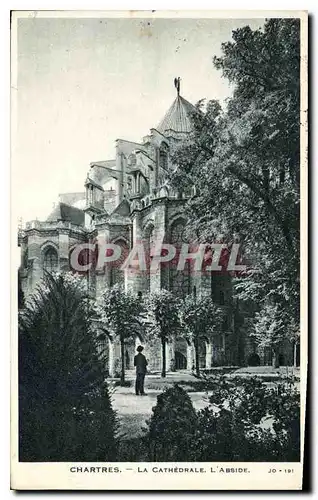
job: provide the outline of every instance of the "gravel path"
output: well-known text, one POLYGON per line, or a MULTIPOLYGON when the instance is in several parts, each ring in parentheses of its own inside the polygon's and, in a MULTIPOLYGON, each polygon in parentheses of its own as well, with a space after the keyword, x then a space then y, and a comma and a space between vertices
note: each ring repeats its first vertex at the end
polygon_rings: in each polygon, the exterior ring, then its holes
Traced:
MULTIPOLYGON (((139 436, 143 434, 146 428, 146 422, 150 417, 152 413, 152 408, 156 405, 157 397, 162 391, 158 390, 149 390, 145 396, 135 396, 133 388, 125 388, 117 387, 112 396, 112 401, 113 407, 118 413, 120 424, 120 435, 126 436, 130 438, 139 436)), ((206 393, 200 392, 188 393, 196 410, 204 408, 208 403, 207 397, 206 393)))

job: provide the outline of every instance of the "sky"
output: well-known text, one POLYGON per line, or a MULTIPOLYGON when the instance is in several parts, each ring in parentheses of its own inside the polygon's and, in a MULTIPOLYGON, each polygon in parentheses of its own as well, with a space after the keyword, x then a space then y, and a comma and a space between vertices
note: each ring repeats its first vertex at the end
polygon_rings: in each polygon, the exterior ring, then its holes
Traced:
POLYGON ((176 96, 173 80, 177 76, 181 76, 181 95, 194 104, 201 98, 223 100, 230 96, 231 90, 227 82, 213 66, 213 55, 221 55, 221 43, 231 40, 232 30, 249 24, 254 30, 263 25, 263 19, 173 19, 41 18, 18 18, 17 29, 17 126, 13 142, 14 154, 13 183, 17 212, 24 222, 37 218, 43 221, 50 212, 60 193, 84 191, 84 183, 90 162, 115 158, 115 140, 120 137, 137 142, 159 123, 176 96))

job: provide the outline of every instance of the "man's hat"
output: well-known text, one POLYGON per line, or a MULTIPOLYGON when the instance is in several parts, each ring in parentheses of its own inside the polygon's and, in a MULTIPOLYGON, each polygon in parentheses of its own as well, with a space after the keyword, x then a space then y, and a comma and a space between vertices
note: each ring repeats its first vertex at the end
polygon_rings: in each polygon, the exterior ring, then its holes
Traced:
POLYGON ((141 345, 137 347, 137 351, 139 352, 143 351, 144 347, 143 349, 143 345, 142 347, 141 345))

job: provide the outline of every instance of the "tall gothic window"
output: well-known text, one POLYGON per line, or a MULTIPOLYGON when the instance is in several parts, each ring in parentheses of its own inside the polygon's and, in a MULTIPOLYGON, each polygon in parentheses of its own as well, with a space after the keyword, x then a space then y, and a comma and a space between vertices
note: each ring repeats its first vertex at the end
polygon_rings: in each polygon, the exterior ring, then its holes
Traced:
POLYGON ((159 159, 160 167, 164 169, 164 170, 168 170, 168 146, 164 143, 163 142, 160 148, 159 159))
POLYGON ((158 180, 158 184, 161 185, 164 183, 167 177, 168 167, 168 146, 164 143, 163 143, 160 148, 159 153, 159 159, 158 180))
POLYGON ((176 250, 176 255, 174 259, 170 262, 169 271, 169 287, 172 292, 178 296, 183 298, 191 292, 191 278, 190 274, 191 268, 188 259, 185 263, 184 270, 178 270, 177 267, 181 248, 183 243, 187 243, 185 236, 185 222, 182 220, 178 220, 172 225, 170 233, 170 243, 175 246, 176 250))
POLYGON ((57 252, 54 248, 50 247, 46 251, 44 255, 44 262, 43 266, 46 271, 51 272, 57 270, 58 266, 58 256, 57 252))
POLYGON ((125 279, 125 271, 120 269, 127 258, 129 253, 128 246, 124 240, 117 240, 115 243, 121 247, 121 255, 117 260, 110 263, 111 266, 110 271, 110 286, 117 284, 124 285, 125 279))

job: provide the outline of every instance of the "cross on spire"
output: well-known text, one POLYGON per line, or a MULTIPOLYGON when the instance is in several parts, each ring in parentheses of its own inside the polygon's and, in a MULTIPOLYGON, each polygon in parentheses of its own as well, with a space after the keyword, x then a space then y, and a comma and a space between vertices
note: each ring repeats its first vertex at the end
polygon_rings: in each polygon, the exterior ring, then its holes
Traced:
POLYGON ((176 77, 174 80, 174 85, 177 90, 177 94, 179 97, 180 93, 180 79, 181 81, 180 77, 176 77))

